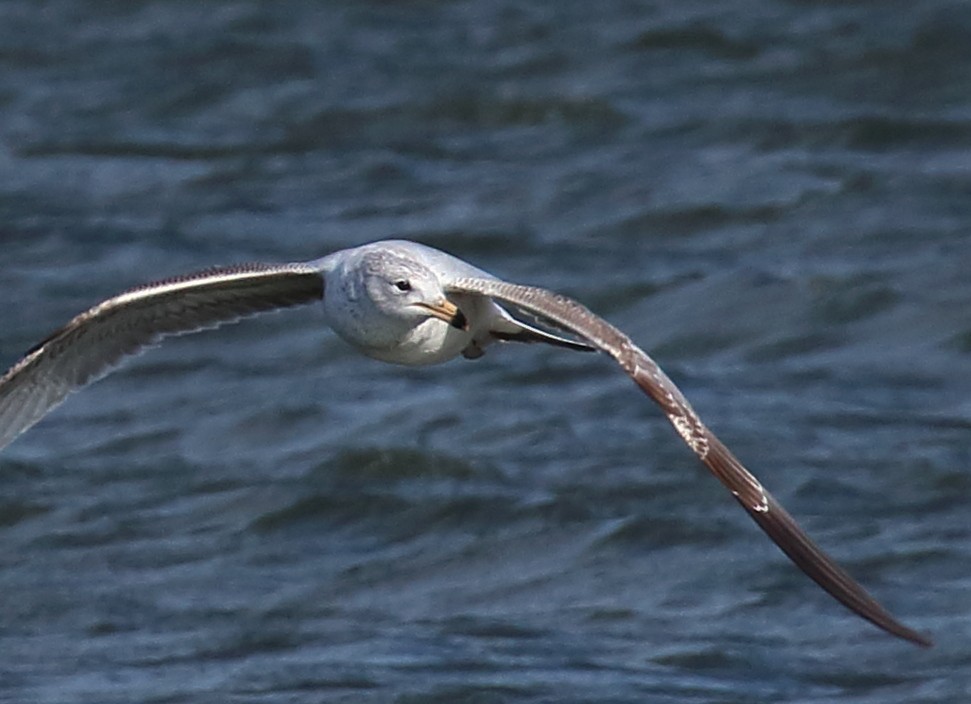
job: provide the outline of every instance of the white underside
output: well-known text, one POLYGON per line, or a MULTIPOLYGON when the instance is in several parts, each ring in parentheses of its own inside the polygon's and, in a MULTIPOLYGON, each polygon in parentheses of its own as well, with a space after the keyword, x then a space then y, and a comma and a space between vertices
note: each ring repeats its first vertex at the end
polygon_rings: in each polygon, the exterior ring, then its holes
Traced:
POLYGON ((429 365, 441 363, 459 355, 473 338, 468 331, 460 330, 437 318, 429 318, 412 328, 393 348, 358 347, 362 353, 372 358, 391 363, 413 366, 429 365))

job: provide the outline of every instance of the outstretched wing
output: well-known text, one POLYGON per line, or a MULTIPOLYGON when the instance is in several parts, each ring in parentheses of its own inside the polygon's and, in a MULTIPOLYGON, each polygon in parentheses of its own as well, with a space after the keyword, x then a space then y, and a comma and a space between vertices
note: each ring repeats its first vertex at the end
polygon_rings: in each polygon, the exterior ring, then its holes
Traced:
POLYGON ((226 268, 215 268, 138 287, 107 300, 80 314, 30 350, 0 378, 0 450, 39 420, 73 391, 109 372, 125 357, 136 353, 166 336, 182 334, 213 327, 261 312, 304 304, 324 298, 324 278, 317 269, 303 264, 268 265, 251 264, 226 268))
POLYGON ((678 388, 655 362, 623 333, 575 301, 543 289, 517 285, 490 279, 460 278, 449 282, 447 290, 485 295, 529 311, 582 338, 614 358, 640 388, 660 406, 683 439, 707 467, 731 492, 752 518, 799 568, 846 607, 889 633, 923 646, 931 646, 930 639, 900 623, 812 541, 795 521, 733 454, 703 423, 678 388))

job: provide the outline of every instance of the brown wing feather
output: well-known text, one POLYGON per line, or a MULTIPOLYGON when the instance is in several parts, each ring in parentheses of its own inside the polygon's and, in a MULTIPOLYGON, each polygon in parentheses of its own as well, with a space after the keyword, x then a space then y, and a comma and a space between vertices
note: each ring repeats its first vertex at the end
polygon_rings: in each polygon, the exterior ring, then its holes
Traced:
POLYGON ((683 439, 715 476, 724 484, 753 519, 788 557, 808 576, 846 607, 889 633, 922 646, 933 645, 930 639, 900 623, 812 541, 796 522, 720 440, 705 426, 682 393, 658 365, 623 333, 572 299, 543 289, 484 279, 462 278, 451 282, 447 288, 459 292, 486 295, 525 309, 586 340, 615 359, 639 387, 660 406, 683 439))
POLYGON ((309 303, 323 298, 324 282, 320 273, 309 266, 251 264, 226 268, 216 268, 137 287, 105 301, 80 314, 30 350, 0 378, 0 449, 5 446, 62 401, 68 394, 111 370, 125 357, 136 353, 166 336, 187 333, 233 321, 256 313, 309 303))

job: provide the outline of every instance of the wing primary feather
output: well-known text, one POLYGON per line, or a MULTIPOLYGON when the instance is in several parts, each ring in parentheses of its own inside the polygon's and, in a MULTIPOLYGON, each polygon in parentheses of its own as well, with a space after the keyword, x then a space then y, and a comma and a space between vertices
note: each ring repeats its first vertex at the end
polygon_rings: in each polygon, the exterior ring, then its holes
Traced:
POLYGON ((929 638, 899 622, 856 581, 814 543, 787 511, 755 479, 723 444, 709 432, 709 452, 704 462, 731 492, 752 519, 803 572, 843 605, 885 631, 923 647, 931 647, 933 643, 929 638), (752 482, 759 486, 758 498, 753 496, 752 482))
POLYGON ((651 358, 631 341, 629 337, 576 301, 544 289, 488 279, 459 278, 449 284, 452 291, 489 296, 543 317, 559 327, 584 339, 616 360, 642 391, 659 405, 682 438, 721 483, 725 485, 754 521, 787 556, 808 576, 844 606, 888 633, 924 647, 933 645, 929 638, 899 622, 808 537, 791 516, 713 433, 706 427, 678 388, 651 358))

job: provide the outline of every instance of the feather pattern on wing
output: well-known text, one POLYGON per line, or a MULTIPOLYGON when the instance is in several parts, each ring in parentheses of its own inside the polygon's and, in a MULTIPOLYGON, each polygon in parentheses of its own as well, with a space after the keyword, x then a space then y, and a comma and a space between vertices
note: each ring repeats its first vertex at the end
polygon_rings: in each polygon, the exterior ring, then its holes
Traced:
POLYGON ((447 290, 489 296, 547 319, 553 324, 581 337, 615 359, 641 389, 659 405, 679 434, 712 473, 725 485, 756 523, 800 569, 847 608, 892 634, 923 646, 932 645, 928 638, 900 623, 857 583, 851 576, 820 549, 723 443, 705 426, 682 393, 661 368, 626 335, 582 305, 564 296, 539 288, 518 285, 492 279, 458 278, 447 283, 447 290))
POLYGON ((213 327, 261 312, 305 304, 324 298, 324 281, 317 269, 301 264, 270 265, 249 264, 223 268, 214 268, 133 288, 83 312, 31 349, 0 378, 0 448, 4 447, 61 402, 68 394, 107 373, 125 357, 135 354, 166 336, 182 334, 213 327))

